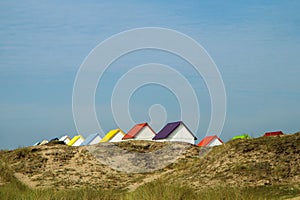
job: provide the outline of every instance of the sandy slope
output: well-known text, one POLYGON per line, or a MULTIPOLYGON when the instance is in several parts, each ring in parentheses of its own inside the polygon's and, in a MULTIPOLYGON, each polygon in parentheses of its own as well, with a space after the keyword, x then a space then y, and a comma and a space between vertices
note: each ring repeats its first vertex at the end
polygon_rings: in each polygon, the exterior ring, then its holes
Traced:
POLYGON ((71 147, 58 144, 24 148, 11 151, 0 151, 0 161, 13 170, 16 177, 26 184, 32 187, 45 187, 70 188, 86 186, 95 188, 120 189, 128 189, 133 190, 145 183, 158 179, 171 183, 178 183, 188 185, 196 189, 218 185, 253 186, 262 185, 289 184, 300 185, 300 133, 279 137, 232 141, 224 145, 214 148, 206 154, 202 154, 205 150, 192 145, 180 143, 164 143, 140 141, 129 141, 115 145, 107 143, 86 147, 71 147))

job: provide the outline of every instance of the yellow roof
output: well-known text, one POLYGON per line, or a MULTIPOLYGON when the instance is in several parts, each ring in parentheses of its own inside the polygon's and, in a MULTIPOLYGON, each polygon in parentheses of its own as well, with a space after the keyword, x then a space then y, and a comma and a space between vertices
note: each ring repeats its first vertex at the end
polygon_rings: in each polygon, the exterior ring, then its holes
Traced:
POLYGON ((101 140, 100 142, 107 142, 113 138, 118 132, 122 132, 120 133, 124 135, 126 134, 120 129, 113 129, 115 130, 110 130, 101 140))
POLYGON ((80 135, 76 135, 78 136, 74 136, 67 145, 71 146, 80 138, 82 138, 82 136, 80 135))

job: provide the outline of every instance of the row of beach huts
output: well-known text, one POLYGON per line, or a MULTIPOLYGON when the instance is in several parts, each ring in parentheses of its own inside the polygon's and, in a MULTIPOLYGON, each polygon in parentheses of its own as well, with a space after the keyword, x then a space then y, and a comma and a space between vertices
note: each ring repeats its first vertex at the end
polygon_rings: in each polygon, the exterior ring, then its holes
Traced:
MULTIPOLYGON (((109 131, 103 138, 97 133, 91 134, 86 138, 80 135, 77 135, 71 138, 67 135, 63 136, 59 138, 54 138, 50 140, 45 140, 35 143, 34 146, 46 144, 53 141, 60 141, 70 146, 82 146, 91 145, 104 142, 119 142, 131 140, 146 140, 162 142, 169 141, 180 142, 184 142, 194 144, 197 139, 196 137, 182 121, 172 122, 166 125, 157 133, 152 129, 148 123, 136 124, 127 134, 120 129, 114 129, 109 131)), ((216 135, 211 135, 204 138, 196 145, 202 147, 210 147, 220 145, 224 142, 216 135)), ((282 131, 278 131, 274 132, 268 132, 263 136, 270 136, 283 135, 282 131)), ((251 137, 247 134, 244 134, 233 137, 232 139, 248 139, 251 137)))

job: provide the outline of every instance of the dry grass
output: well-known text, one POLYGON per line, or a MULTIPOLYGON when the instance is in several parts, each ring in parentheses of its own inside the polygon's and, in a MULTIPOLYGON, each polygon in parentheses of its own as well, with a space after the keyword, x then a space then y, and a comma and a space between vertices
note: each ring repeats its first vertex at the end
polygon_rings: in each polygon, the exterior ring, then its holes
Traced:
POLYGON ((158 199, 165 200, 199 199, 204 200, 249 200, 287 199, 299 195, 299 188, 291 186, 266 186, 245 188, 229 187, 228 186, 208 188, 204 190, 196 191, 189 187, 176 184, 167 184, 159 180, 143 185, 132 192, 113 190, 86 188, 59 190, 53 188, 41 189, 31 189, 16 180, 15 181, 0 187, 0 197, 4 200, 15 199, 38 200, 85 200, 89 199, 102 200, 120 199, 127 200, 154 200, 158 199))
MULTIPOLYGON (((299 190, 300 180, 300 133, 281 137, 263 138, 230 141, 226 144, 212 149, 203 158, 198 155, 205 150, 190 145, 181 157, 173 163, 162 169, 149 173, 127 173, 114 170, 98 161, 92 153, 85 147, 71 147, 59 144, 44 145, 35 147, 21 148, 11 151, 0 151, 0 199, 137 199, 280 199, 300 196, 299 190)), ((154 152, 167 145, 174 145, 166 143, 131 141, 118 144, 122 149, 141 153, 154 152)), ((129 164, 124 161, 125 166, 129 164)))

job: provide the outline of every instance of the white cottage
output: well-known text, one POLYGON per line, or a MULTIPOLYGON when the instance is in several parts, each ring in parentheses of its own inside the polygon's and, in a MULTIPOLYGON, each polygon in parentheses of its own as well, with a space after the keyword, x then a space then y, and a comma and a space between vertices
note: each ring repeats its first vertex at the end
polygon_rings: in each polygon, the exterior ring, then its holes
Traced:
POLYGON ((118 142, 122 141, 122 139, 125 135, 125 133, 120 129, 116 129, 109 131, 103 138, 100 142, 118 142))
POLYGON ((152 139, 156 134, 152 128, 147 124, 149 123, 142 123, 134 126, 122 139, 123 140, 152 140, 152 139))
POLYGON ((76 135, 78 136, 74 136, 70 142, 67 144, 70 146, 80 146, 80 145, 84 140, 84 138, 80 135, 76 135))
POLYGON ((211 147, 221 145, 223 144, 223 142, 218 136, 214 135, 212 136, 207 136, 202 140, 199 142, 197 146, 204 147, 211 147))
POLYGON ((169 123, 162 129, 157 134, 153 139, 153 140, 160 141, 169 141, 184 142, 194 144, 196 139, 197 139, 193 134, 182 121, 177 121, 179 122, 175 122, 169 123))
POLYGON ((96 134, 91 134, 79 145, 82 146, 91 145, 96 144, 100 142, 102 138, 101 137, 99 134, 95 133, 96 134))
POLYGON ((66 136, 62 136, 59 140, 60 141, 62 141, 66 144, 68 144, 71 140, 68 135, 64 135, 66 136))

